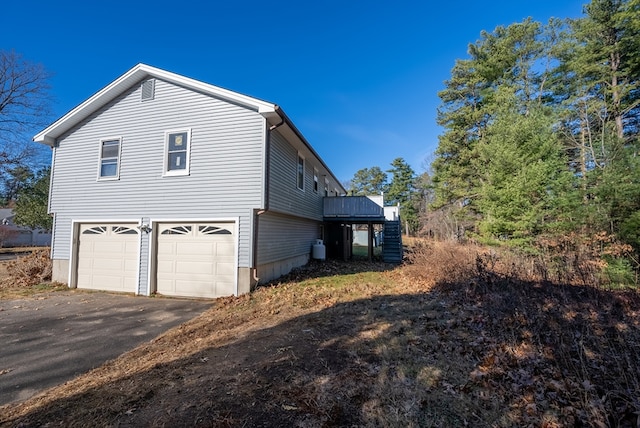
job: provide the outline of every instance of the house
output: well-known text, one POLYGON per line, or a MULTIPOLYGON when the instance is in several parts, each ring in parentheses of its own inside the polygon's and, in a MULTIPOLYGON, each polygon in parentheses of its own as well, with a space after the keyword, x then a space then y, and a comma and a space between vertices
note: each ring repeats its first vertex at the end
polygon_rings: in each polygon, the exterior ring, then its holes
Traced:
POLYGON ((0 247, 13 247, 36 246, 46 246, 50 245, 51 239, 51 232, 40 228, 33 229, 23 226, 19 226, 14 223, 15 215, 12 208, 0 208, 0 247))
POLYGON ((53 149, 49 208, 54 220, 52 245, 53 279, 76 287, 150 295, 154 293, 174 296, 215 297, 247 293, 256 285, 278 277, 308 262, 313 244, 324 238, 323 197, 345 194, 345 189, 292 122, 278 105, 247 96, 143 64, 138 64, 35 136, 34 141, 48 145, 53 149))

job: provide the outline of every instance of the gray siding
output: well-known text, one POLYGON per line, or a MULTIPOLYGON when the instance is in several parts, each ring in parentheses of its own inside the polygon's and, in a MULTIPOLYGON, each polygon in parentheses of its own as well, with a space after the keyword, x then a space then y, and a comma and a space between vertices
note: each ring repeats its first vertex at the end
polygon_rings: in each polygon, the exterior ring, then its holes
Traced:
MULTIPOLYGON (((284 139, 281 134, 276 131, 271 134, 270 152, 269 195, 269 209, 275 211, 322 221, 323 207, 322 199, 324 195, 324 176, 329 175, 321 167, 320 162, 310 153, 300 150, 305 159, 304 190, 297 189, 297 169, 298 149, 284 139), (318 169, 319 188, 316 193, 313 188, 313 179, 314 167, 318 169)), ((337 186, 333 180, 330 184, 331 191, 337 186)))
MULTIPOLYGON (((94 114, 60 140, 55 150, 55 162, 52 174, 52 188, 51 211, 56 213, 55 238, 52 255, 53 259, 68 259, 70 254, 71 219, 84 219, 109 220, 145 218, 158 219, 214 219, 239 217, 239 266, 250 266, 250 225, 253 209, 262 206, 263 163, 265 119, 256 112, 159 80, 155 84, 155 98, 141 103, 140 84, 134 87, 94 114), (191 128, 191 159, 189 176, 163 177, 164 131, 191 128), (99 140, 108 137, 122 137, 120 175, 119 180, 98 182, 99 140)), ((142 269, 149 269, 144 259, 142 269)))
POLYGON ((310 254, 312 246, 319 237, 320 233, 320 223, 315 221, 301 218, 287 216, 268 212, 258 217, 258 251, 257 264, 261 265, 301 255, 310 254))

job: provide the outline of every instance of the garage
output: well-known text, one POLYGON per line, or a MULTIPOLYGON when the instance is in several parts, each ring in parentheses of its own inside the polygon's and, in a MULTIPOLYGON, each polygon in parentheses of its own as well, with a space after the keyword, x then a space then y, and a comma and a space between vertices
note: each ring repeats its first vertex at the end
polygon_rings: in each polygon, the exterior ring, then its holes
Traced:
POLYGON ((156 227, 157 235, 156 291, 160 294, 175 296, 200 297, 212 298, 232 295, 236 293, 237 255, 236 250, 235 223, 230 222, 210 223, 161 223, 156 227))
POLYGON ((139 232, 135 223, 130 224, 80 224, 79 229, 79 244, 77 260, 77 287, 90 289, 123 292, 137 292, 137 286, 139 249, 139 232))

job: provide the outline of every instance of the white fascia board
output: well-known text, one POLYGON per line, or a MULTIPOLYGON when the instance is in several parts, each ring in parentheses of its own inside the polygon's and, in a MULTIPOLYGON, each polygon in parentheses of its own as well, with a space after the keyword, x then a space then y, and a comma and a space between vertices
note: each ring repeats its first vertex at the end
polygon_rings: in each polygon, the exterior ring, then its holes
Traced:
POLYGON ((33 141, 51 146, 55 143, 56 139, 79 123, 84 119, 132 86, 137 82, 149 77, 153 77, 173 83, 239 104, 255 110, 267 118, 276 112, 276 105, 222 88, 143 64, 138 64, 130 70, 66 114, 51 125, 33 137, 33 141))
POLYGON ((151 76, 192 89, 245 106, 252 108, 261 114, 266 114, 275 112, 276 107, 274 104, 267 102, 226 89, 203 82, 153 67, 141 64, 142 69, 151 76))
POLYGON ((141 75, 142 64, 138 64, 133 68, 123 75, 99 91, 79 105, 67 113, 40 133, 33 137, 33 141, 45 144, 52 146, 57 138, 87 117, 95 111, 120 94, 141 75))

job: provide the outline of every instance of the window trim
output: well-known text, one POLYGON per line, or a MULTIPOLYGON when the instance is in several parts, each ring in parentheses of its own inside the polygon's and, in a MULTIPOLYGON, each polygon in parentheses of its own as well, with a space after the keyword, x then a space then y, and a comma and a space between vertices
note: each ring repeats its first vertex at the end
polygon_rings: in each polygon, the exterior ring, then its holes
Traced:
POLYGON ((304 192, 305 188, 304 184, 305 180, 306 159, 299 151, 297 155, 296 166, 296 188, 304 192), (300 171, 300 161, 302 158, 302 171, 300 171))
POLYGON ((325 197, 329 197, 329 179, 325 177, 324 184, 324 195, 325 197))
POLYGON ((113 137, 103 138, 99 140, 98 155, 97 181, 108 181, 119 180, 120 176, 121 155, 122 149, 122 136, 113 137), (118 153, 116 158, 116 174, 112 176, 102 176, 102 172, 103 160, 108 159, 114 159, 112 158, 103 158, 103 146, 105 142, 110 142, 112 141, 118 141, 118 153))
POLYGON ((163 177, 172 176, 186 176, 190 175, 190 162, 191 154, 190 156, 191 146, 191 128, 185 128, 181 129, 165 130, 164 137, 163 172, 163 177), (176 170, 170 170, 168 165, 169 157, 169 139, 172 134, 187 133, 186 152, 186 161, 185 159, 186 166, 184 169, 176 170))

